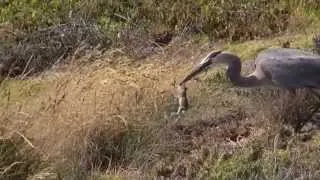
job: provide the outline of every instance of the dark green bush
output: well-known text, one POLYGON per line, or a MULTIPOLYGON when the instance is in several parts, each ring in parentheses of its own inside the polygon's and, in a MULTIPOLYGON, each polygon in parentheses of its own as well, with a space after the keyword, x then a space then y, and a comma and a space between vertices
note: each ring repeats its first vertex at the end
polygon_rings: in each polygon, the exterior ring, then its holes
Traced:
POLYGON ((296 1, 282 0, 242 0, 238 1, 226 0, 218 0, 214 1, 208 0, 199 0, 195 1, 189 0, 166 1, 146 0, 92 0, 88 1, 74 0, 53 0, 46 2, 39 0, 2 0, 0 4, 2 7, 0 10, 0 22, 9 22, 15 25, 17 28, 31 31, 41 27, 50 26, 59 23, 64 23, 74 18, 86 20, 92 20, 97 21, 106 32, 116 34, 125 25, 132 25, 137 28, 146 28, 150 31, 156 33, 163 31, 179 32, 187 30, 193 32, 203 32, 211 38, 223 38, 228 37, 233 40, 245 39, 249 39, 271 35, 285 30, 288 26, 291 17, 295 16, 299 10, 303 10, 304 14, 311 14, 316 11, 319 6, 318 0, 311 0, 306 2, 301 0, 296 1))

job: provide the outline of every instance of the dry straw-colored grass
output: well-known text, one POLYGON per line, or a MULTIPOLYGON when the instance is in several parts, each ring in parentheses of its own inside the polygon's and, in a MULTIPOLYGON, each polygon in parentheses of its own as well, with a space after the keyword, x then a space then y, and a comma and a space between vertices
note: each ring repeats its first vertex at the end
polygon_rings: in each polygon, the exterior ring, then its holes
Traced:
MULTIPOLYGON (((179 116, 173 115, 177 107, 177 103, 172 91, 174 79, 179 80, 192 67, 192 63, 185 62, 196 62, 209 47, 204 45, 200 48, 189 45, 167 53, 172 54, 161 58, 155 56, 143 62, 133 62, 122 57, 120 63, 115 63, 114 58, 106 57, 87 67, 75 68, 65 72, 24 81, 18 80, 5 81, 2 86, 0 106, 1 122, 1 136, 11 138, 13 132, 23 138, 24 145, 33 148, 32 154, 40 153, 43 166, 53 168, 48 170, 41 167, 31 172, 30 175, 39 171, 58 172, 61 176, 71 179, 83 179, 90 173, 92 178, 110 175, 137 179, 163 176, 181 178, 198 178, 202 176, 211 176, 214 171, 225 172, 224 163, 233 162, 234 154, 248 153, 244 150, 257 140, 259 145, 265 148, 262 154, 266 155, 274 148, 277 153, 279 148, 288 147, 293 145, 287 142, 292 138, 284 133, 279 134, 283 117, 288 117, 288 109, 292 102, 284 103, 285 99, 279 98, 278 91, 260 89, 242 90, 238 88, 232 88, 220 71, 212 71, 205 75, 200 82, 191 81, 188 85, 188 91, 191 107, 187 112, 179 116), (278 135, 282 144, 274 146, 273 141, 278 135)), ((295 107, 302 106, 303 99, 299 98, 302 102, 294 103, 295 107)), ((294 163, 294 155, 287 158, 294 163)), ((309 166, 310 170, 320 166, 315 165, 309 166)), ((241 161, 239 166, 248 167, 241 161)), ((259 173, 255 175, 267 175, 269 171, 264 174, 259 173)), ((293 164, 284 167, 294 168, 293 164)), ((246 48, 254 46, 247 43, 246 48)), ((275 167, 281 166, 277 163, 273 163, 275 167)), ((293 111, 290 117, 296 117, 293 111)))
POLYGON ((44 157, 51 161, 65 164, 78 165, 87 169, 95 169, 100 167, 107 168, 122 167, 131 162, 135 153, 149 138, 143 139, 143 133, 148 133, 148 127, 159 119, 161 113, 171 113, 165 110, 170 98, 170 78, 164 78, 170 76, 168 69, 160 63, 147 63, 143 65, 114 65, 95 71, 78 70, 63 74, 57 77, 40 80, 30 80, 28 84, 11 81, 4 82, 5 89, 2 95, 8 99, 3 99, 1 110, 1 124, 8 130, 4 134, 14 131, 23 134, 44 157), (34 90, 35 85, 39 86, 38 92, 29 94, 26 92, 34 90))

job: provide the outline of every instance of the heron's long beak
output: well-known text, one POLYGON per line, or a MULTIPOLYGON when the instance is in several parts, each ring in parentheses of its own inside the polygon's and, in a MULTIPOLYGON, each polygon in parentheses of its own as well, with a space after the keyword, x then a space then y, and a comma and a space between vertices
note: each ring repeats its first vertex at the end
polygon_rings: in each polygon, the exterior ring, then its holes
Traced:
POLYGON ((203 71, 210 65, 213 63, 212 59, 216 56, 222 52, 223 51, 218 51, 214 52, 211 52, 211 53, 207 55, 207 57, 202 60, 200 64, 191 71, 179 84, 180 85, 182 85, 193 78, 195 76, 198 74, 199 74, 203 71))

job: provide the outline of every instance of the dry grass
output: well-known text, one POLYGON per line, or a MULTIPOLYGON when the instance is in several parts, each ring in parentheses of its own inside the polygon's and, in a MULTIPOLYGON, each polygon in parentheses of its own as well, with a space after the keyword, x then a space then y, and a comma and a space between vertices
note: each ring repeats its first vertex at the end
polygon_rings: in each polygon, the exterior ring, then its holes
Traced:
POLYGON ((144 134, 149 132, 148 128, 164 110, 169 95, 166 91, 169 85, 158 86, 159 79, 163 74, 164 69, 158 67, 155 71, 156 64, 149 64, 142 67, 127 66, 125 69, 122 65, 118 65, 93 72, 77 72, 67 73, 52 80, 43 80, 40 82, 46 84, 46 89, 40 89, 36 95, 21 92, 32 91, 32 85, 26 88, 22 86, 26 84, 12 84, 15 82, 8 82, 7 89, 7 93, 3 93, 9 98, 3 102, 1 107, 3 126, 9 129, 21 132, 34 144, 38 151, 44 153, 43 155, 51 160, 73 165, 76 163, 82 166, 86 169, 94 169, 99 167, 106 168, 122 167, 131 162, 134 157, 134 152, 139 150, 140 146, 147 142, 148 138, 144 139, 144 134), (17 88, 23 91, 16 91, 17 88))
MULTIPOLYGON (((1 125, 5 129, 0 131, 0 135, 11 139, 14 131, 24 136, 24 146, 34 146, 32 154, 41 153, 41 166, 27 175, 53 173, 67 179, 85 179, 89 176, 93 179, 123 178, 148 179, 161 176, 192 179, 211 177, 215 179, 245 178, 257 176, 261 177, 271 175, 282 177, 282 168, 285 175, 291 174, 287 177, 298 177, 297 172, 309 173, 315 176, 319 164, 312 160, 318 150, 314 147, 319 141, 316 134, 314 140, 305 142, 294 136, 286 134, 281 125, 283 117, 287 117, 287 108, 292 102, 286 103, 285 96, 277 91, 256 89, 244 90, 233 88, 226 81, 225 76, 215 69, 204 76, 200 82, 192 82, 188 84, 191 108, 181 116, 173 115, 177 107, 177 103, 171 92, 174 79, 180 79, 192 66, 191 62, 196 62, 204 53, 209 51, 208 45, 200 46, 188 44, 181 48, 167 49, 169 55, 161 58, 158 54, 142 62, 133 62, 123 56, 120 62, 108 56, 87 67, 73 69, 53 76, 47 75, 41 78, 23 81, 8 80, 2 84, 0 107, 1 125), (312 148, 300 155, 296 153, 309 147, 312 148), (285 157, 282 153, 290 153, 285 157)), ((229 50, 241 51, 238 47, 252 48, 257 46, 263 48, 273 45, 276 39, 229 46, 229 50)), ((239 54, 246 59, 254 58, 254 54, 239 54)), ((300 107, 304 100, 300 98, 300 102, 295 102, 295 107, 300 107)), ((298 45, 302 36, 294 36, 298 45)), ((291 117, 298 117, 293 113, 291 117)))

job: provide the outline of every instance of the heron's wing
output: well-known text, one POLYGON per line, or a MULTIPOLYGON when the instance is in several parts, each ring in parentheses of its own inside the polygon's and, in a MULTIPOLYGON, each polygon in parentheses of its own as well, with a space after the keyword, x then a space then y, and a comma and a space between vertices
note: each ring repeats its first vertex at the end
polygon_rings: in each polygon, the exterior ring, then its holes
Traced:
POLYGON ((262 61, 264 61, 268 59, 284 59, 301 57, 310 58, 308 57, 315 58, 320 57, 312 52, 306 51, 300 49, 284 48, 270 48, 262 51, 258 54, 256 60, 256 64, 258 64, 262 61))
POLYGON ((316 88, 320 88, 320 56, 312 54, 304 53, 299 53, 299 51, 294 51, 296 52, 292 54, 286 53, 270 56, 260 60, 258 65, 260 66, 265 73, 272 81, 280 86, 290 88, 312 87, 316 88))

